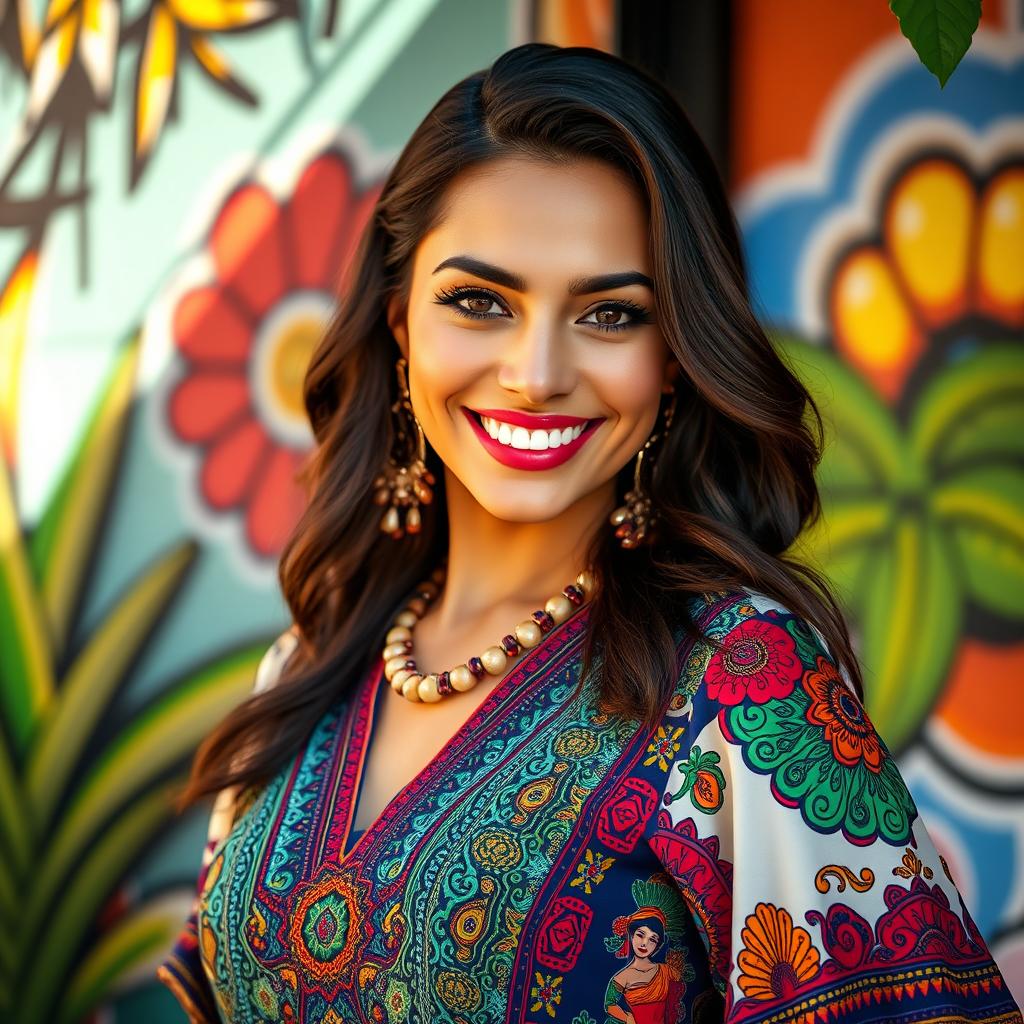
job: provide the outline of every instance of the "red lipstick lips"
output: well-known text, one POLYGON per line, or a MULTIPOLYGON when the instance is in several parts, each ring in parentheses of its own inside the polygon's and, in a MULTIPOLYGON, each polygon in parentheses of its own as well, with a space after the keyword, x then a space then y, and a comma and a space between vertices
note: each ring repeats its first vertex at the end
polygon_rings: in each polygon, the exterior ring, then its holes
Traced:
POLYGON ((470 409, 462 407, 463 412, 484 448, 500 463, 515 469, 541 470, 555 467, 570 459, 586 442, 600 423, 601 419, 589 421, 585 418, 554 414, 532 415, 508 410, 470 409), (502 444, 486 431, 477 415, 482 415, 531 430, 563 429, 581 424, 587 424, 579 436, 568 443, 544 450, 519 449, 502 444))

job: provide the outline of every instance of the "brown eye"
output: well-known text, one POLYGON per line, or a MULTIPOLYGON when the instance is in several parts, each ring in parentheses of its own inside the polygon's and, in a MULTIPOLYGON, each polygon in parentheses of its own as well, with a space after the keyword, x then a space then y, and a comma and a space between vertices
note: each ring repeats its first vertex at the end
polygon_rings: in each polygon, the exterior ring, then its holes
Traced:
POLYGON ((468 307, 471 312, 478 313, 484 313, 488 312, 490 307, 493 303, 492 299, 480 296, 468 296, 462 300, 470 305, 468 307))
POLYGON ((606 308, 596 311, 597 322, 604 325, 615 325, 620 322, 618 318, 622 316, 623 312, 621 309, 615 309, 606 308))

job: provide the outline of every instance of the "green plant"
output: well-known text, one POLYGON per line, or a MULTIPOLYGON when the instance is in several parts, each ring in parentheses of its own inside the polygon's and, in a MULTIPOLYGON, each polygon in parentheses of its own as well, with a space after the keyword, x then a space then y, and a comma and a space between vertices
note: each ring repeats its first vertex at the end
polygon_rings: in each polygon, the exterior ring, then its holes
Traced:
POLYGON ((18 520, 10 469, 0 458, 0 714, 4 725, 0 740, 0 1018, 26 1024, 79 1021, 123 974, 171 944, 183 920, 159 897, 128 910, 103 929, 97 919, 140 855, 174 816, 171 800, 193 751, 211 723, 247 694, 267 641, 246 644, 167 683, 161 691, 127 714, 115 708, 117 694, 171 607, 199 551, 196 541, 185 539, 154 558, 119 595, 90 634, 73 644, 73 632, 91 551, 98 542, 133 402, 140 338, 136 333, 121 349, 88 424, 42 518, 27 538, 18 520))

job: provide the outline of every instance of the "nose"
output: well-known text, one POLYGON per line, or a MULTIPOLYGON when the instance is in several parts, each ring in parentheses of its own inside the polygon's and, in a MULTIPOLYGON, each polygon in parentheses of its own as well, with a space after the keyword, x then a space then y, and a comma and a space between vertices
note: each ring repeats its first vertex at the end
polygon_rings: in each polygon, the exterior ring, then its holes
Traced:
POLYGON ((538 315, 528 320, 524 320, 522 328, 509 337, 501 353, 498 370, 498 384, 506 390, 516 394, 530 404, 541 406, 555 396, 567 394, 573 389, 577 373, 568 339, 562 337, 559 325, 553 316, 538 315))

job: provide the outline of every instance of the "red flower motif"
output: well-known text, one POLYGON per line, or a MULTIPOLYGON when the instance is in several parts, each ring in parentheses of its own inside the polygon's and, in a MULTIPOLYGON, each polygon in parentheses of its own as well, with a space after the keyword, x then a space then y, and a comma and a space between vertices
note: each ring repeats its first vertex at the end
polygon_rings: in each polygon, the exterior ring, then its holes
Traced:
POLYGON ((593 917, 593 910, 580 900, 569 896, 563 896, 556 900, 549 908, 540 929, 537 944, 536 958, 543 966, 562 972, 570 971, 575 967, 593 917))
POLYGON ((808 670, 803 677, 803 687, 812 700, 805 717, 809 723, 823 727, 836 759, 845 765, 853 767, 862 761, 869 770, 876 773, 882 770, 883 752, 880 739, 866 711, 838 674, 835 664, 823 656, 817 655, 817 670, 808 670))
POLYGON ((170 397, 168 415, 171 428, 180 441, 204 449, 199 493, 209 508, 219 512, 237 509, 244 513, 247 542, 263 558, 278 553, 304 507, 304 496, 295 478, 312 441, 302 399, 302 382, 311 354, 333 309, 337 285, 343 288, 351 256, 379 192, 379 186, 354 195, 349 164, 336 152, 318 155, 306 166, 289 200, 280 203, 261 185, 247 182, 233 193, 218 212, 206 250, 214 270, 211 281, 184 294, 173 311, 172 338, 189 367, 170 397))
POLYGON ((708 696, 724 705, 737 705, 747 698, 757 704, 788 696, 801 676, 803 668, 792 636, 779 625, 752 616, 740 622, 725 636, 723 648, 712 656, 705 676, 708 696))

